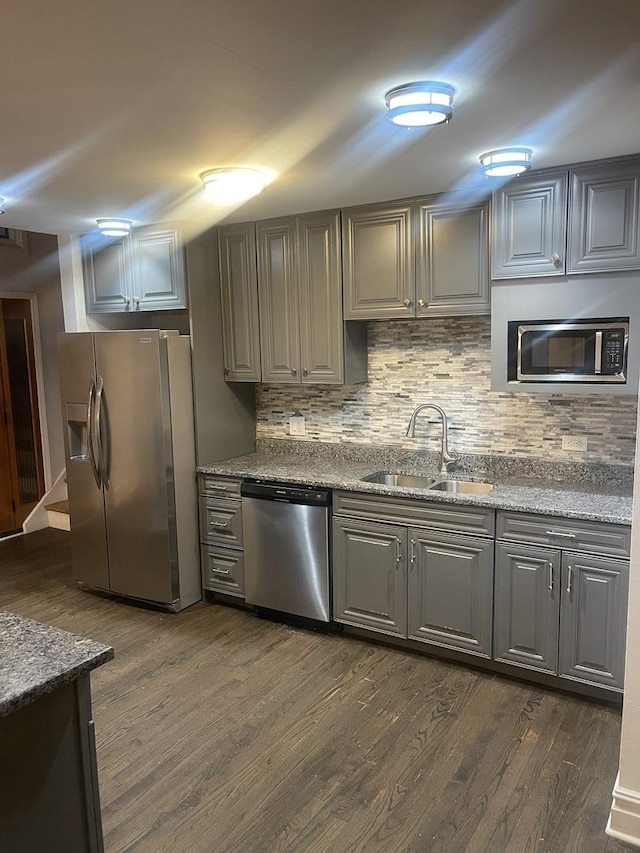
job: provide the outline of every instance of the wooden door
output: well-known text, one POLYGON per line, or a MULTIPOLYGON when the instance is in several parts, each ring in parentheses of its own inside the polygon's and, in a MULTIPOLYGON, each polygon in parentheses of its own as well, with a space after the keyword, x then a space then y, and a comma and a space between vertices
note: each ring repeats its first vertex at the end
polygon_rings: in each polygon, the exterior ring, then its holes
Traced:
POLYGON ((44 477, 36 382, 31 314, 29 301, 21 299, 0 300, 0 534, 18 530, 44 492, 44 477))

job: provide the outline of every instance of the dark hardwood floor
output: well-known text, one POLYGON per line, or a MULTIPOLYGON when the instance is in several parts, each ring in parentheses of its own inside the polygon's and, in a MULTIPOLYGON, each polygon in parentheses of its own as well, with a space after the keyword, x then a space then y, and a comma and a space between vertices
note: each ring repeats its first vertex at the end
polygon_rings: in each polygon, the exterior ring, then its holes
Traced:
POLYGON ((0 607, 115 646, 116 659, 92 673, 92 686, 106 851, 158 853, 443 853, 619 853, 631 849, 604 834, 618 762, 620 715, 616 709, 436 660, 337 635, 325 635, 269 622, 233 608, 201 603, 176 616, 143 609, 78 590, 72 582, 68 534, 49 530, 0 542, 0 607))

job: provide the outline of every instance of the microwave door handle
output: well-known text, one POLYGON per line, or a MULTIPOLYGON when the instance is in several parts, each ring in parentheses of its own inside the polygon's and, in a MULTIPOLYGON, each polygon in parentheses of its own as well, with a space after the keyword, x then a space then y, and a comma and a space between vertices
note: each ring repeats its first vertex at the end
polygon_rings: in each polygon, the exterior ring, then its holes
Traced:
POLYGON ((602 331, 595 331, 595 349, 594 372, 596 375, 600 375, 602 372, 602 331))

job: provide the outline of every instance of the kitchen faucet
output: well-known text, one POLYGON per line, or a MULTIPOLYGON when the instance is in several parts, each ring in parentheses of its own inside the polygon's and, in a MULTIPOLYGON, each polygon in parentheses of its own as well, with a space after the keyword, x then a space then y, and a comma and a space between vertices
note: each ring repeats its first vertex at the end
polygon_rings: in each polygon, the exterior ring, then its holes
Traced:
POLYGON ((423 411, 427 409, 433 409, 440 415, 442 422, 441 449, 440 472, 440 476, 448 476, 448 467, 455 462, 459 458, 457 452, 448 450, 448 424, 446 414, 442 408, 434 404, 422 404, 415 408, 411 416, 406 433, 407 437, 414 438, 416 421, 417 416, 423 411))

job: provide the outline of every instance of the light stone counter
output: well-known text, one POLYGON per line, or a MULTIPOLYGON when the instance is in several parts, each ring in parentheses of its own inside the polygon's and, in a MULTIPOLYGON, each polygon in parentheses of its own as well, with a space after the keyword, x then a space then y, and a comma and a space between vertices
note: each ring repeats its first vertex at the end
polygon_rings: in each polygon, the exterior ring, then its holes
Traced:
POLYGON ((281 441, 264 442, 256 453, 199 466, 197 472, 230 477, 258 479, 373 494, 419 498, 430 501, 629 525, 632 518, 632 469, 624 466, 576 465, 569 463, 548 463, 541 460, 521 460, 502 457, 463 457, 449 473, 452 478, 483 480, 494 484, 493 491, 483 495, 464 495, 423 489, 389 486, 361 481, 363 477, 376 471, 402 472, 438 478, 438 454, 413 454, 388 448, 281 441))

